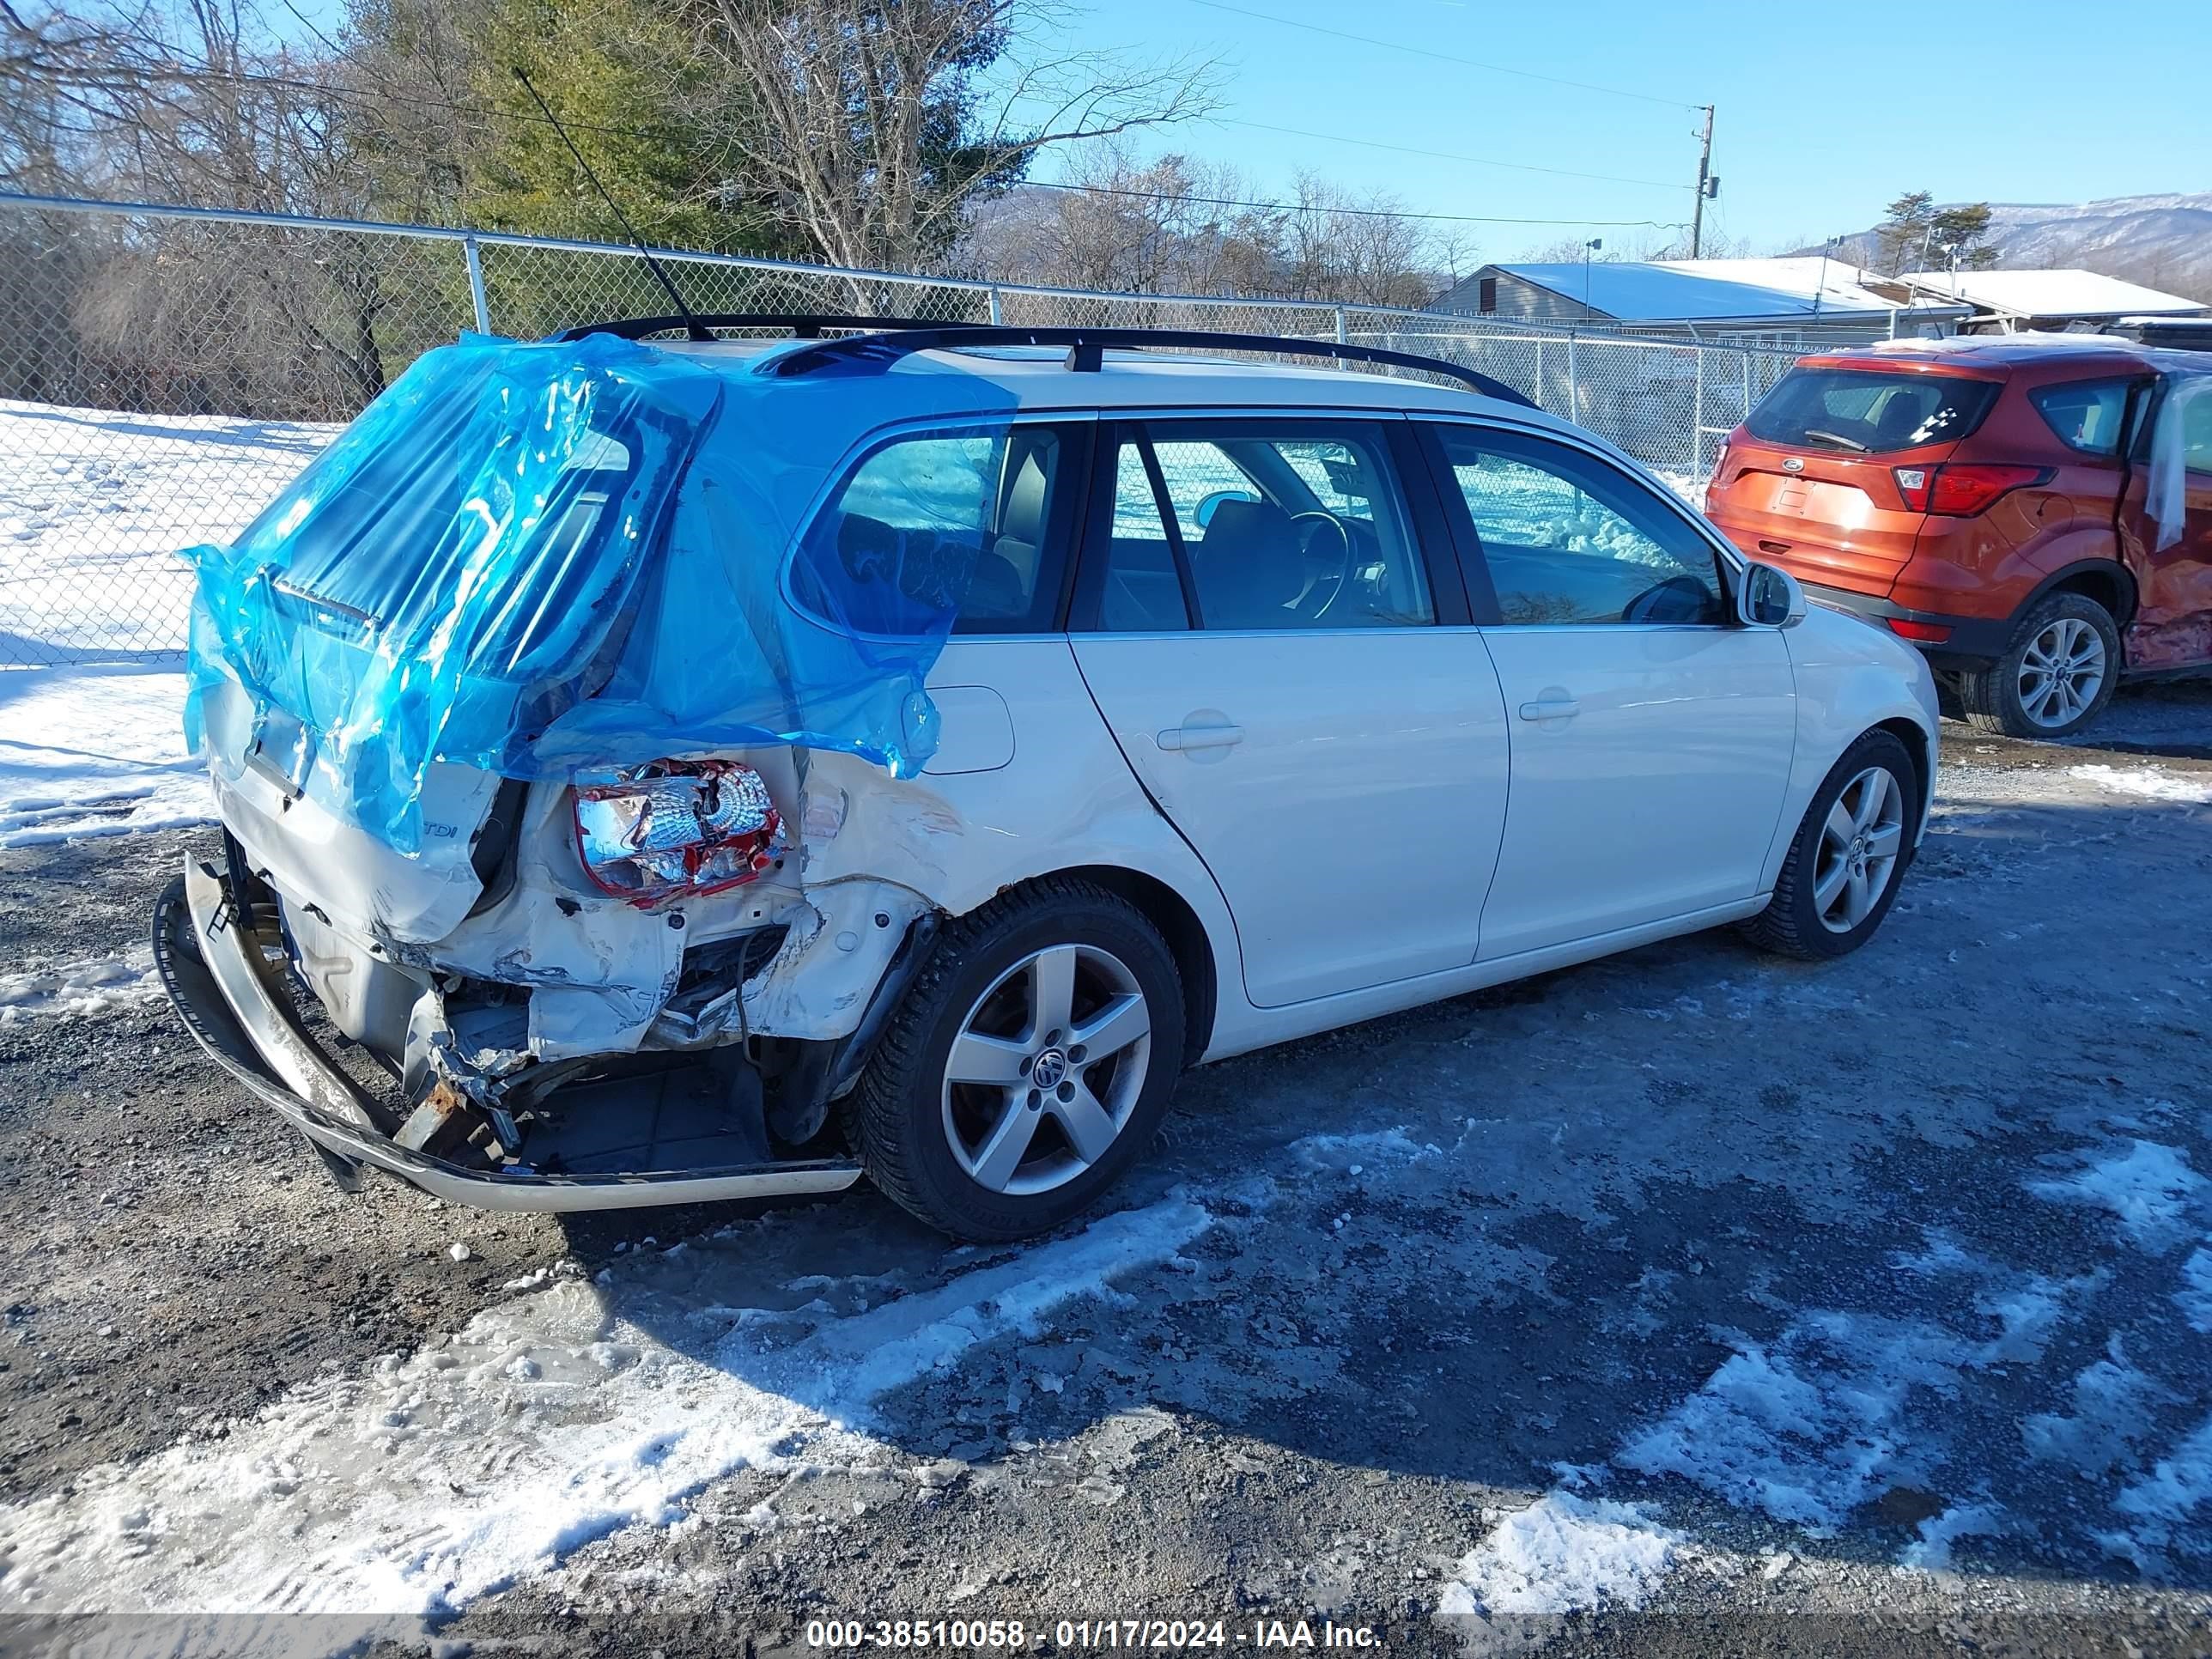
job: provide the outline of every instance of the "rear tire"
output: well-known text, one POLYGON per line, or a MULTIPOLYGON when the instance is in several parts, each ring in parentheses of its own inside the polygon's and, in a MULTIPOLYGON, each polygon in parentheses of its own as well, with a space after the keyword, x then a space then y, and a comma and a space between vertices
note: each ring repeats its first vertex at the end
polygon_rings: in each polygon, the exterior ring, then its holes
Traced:
POLYGON ((2069 736, 2085 728, 2103 712, 2117 686, 2122 659, 2118 628, 2106 608, 2081 594, 2053 593, 2030 610, 2001 659, 1986 669, 1962 673, 1959 680, 1960 702, 1966 722, 1979 730, 2019 738, 2051 739, 2069 736))
POLYGON ((1767 909, 1741 925, 1744 936, 1760 949, 1803 960, 1829 959, 1854 951, 1871 938, 1887 913, 1911 860, 1922 805, 1917 774, 1901 741, 1887 732, 1871 731, 1848 749, 1814 793, 1790 849, 1767 909))
POLYGON ((878 1188, 917 1218, 958 1238, 1006 1241, 1052 1230, 1087 1209, 1151 1143, 1184 1061, 1184 999, 1175 960, 1156 928, 1128 902, 1080 878, 1051 878, 1019 887, 951 924, 889 1023, 848 1109, 848 1128, 866 1170, 878 1188))

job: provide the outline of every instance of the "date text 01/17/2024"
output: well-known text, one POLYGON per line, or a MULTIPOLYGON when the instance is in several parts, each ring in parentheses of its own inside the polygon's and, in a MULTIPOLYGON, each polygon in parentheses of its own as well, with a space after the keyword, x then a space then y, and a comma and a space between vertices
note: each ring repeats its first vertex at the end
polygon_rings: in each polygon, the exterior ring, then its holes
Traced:
POLYGON ((1374 1650, 1382 1641, 1370 1626, 1304 1620, 1261 1620, 1232 1630, 1224 1620, 1060 1620, 1048 1627, 1017 1620, 833 1620, 810 1621, 805 1629, 807 1644, 815 1648, 950 1649, 956 1650, 1019 1650, 1031 1646, 1089 1650, 1171 1650, 1208 1648, 1374 1650))

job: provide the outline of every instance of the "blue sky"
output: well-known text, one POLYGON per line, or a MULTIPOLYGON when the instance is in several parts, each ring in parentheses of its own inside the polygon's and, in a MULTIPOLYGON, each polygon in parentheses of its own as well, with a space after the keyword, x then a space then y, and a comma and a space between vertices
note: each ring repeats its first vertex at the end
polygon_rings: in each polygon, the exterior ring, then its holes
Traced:
MULTIPOLYGON (((2202 82, 2212 37, 2212 5, 2137 0, 2119 6, 2067 0, 1954 4, 1939 9, 1622 0, 1505 4, 1482 0, 1235 0, 1238 13, 1191 0, 1114 0, 1074 15, 1073 44, 1141 55, 1219 52, 1231 64, 1223 123, 1184 125, 1140 139, 1146 151, 1174 149, 1237 165, 1260 195, 1278 199, 1302 166, 1351 186, 1393 190, 1409 208, 1437 213, 1589 220, 1686 220, 1696 162, 1694 103, 1717 104, 1715 169, 1724 183, 1709 222, 1761 252, 1868 226, 1899 192, 1924 187, 1941 199, 2045 202, 2212 188, 2212 105, 2202 82), (1335 39, 1239 13, 1255 12, 1516 69, 1673 100, 1672 106, 1595 93, 1335 39), (1601 182, 1360 147, 1344 138, 1662 184, 1601 182)), ((1636 242, 1664 231, 1467 225, 1481 256, 1504 258, 1576 234, 1636 242)))

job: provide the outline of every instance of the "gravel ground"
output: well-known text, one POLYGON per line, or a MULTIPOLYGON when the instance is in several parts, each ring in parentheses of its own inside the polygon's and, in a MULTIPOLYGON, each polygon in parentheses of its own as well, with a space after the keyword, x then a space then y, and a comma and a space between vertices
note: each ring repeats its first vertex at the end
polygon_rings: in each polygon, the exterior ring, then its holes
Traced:
MULTIPOLYGON (((199 1651, 336 1646, 719 1654, 805 1650, 811 1620, 1018 1619, 1063 1650, 1108 1644, 1058 1620, 1181 1618, 1246 1647, 1304 1617, 1410 1652, 2203 1654, 2212 1638, 2212 1127, 2201 1058, 2212 984, 2212 687, 2127 694, 2093 744, 2028 746, 1948 728, 1936 819, 1884 933, 1841 964, 1778 964, 1720 933, 1677 941, 1193 1073, 1150 1164, 1088 1228, 1016 1250, 950 1249, 863 1187, 832 1203, 560 1220, 461 1212, 388 1182, 349 1199, 194 1051, 158 996, 122 977, 73 1012, 21 1007, 0 1019, 0 1252, 7 1264, 0 1376, 0 1607, 27 1614, 276 1612, 262 1622, 0 1624, 0 1650, 103 1638, 199 1651)), ((201 836, 172 832, 0 852, 0 961, 31 971, 135 948, 154 895, 201 836)))

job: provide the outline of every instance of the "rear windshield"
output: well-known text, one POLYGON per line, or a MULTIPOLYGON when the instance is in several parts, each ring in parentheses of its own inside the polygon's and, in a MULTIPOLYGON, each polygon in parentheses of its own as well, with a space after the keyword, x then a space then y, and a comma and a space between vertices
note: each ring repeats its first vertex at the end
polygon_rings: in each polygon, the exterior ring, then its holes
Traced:
POLYGON ((1826 368, 1792 368, 1753 412, 1746 424, 1753 437, 1782 446, 1863 453, 1881 453, 1958 441, 1978 426, 2002 389, 1997 382, 1936 375, 1826 368))

